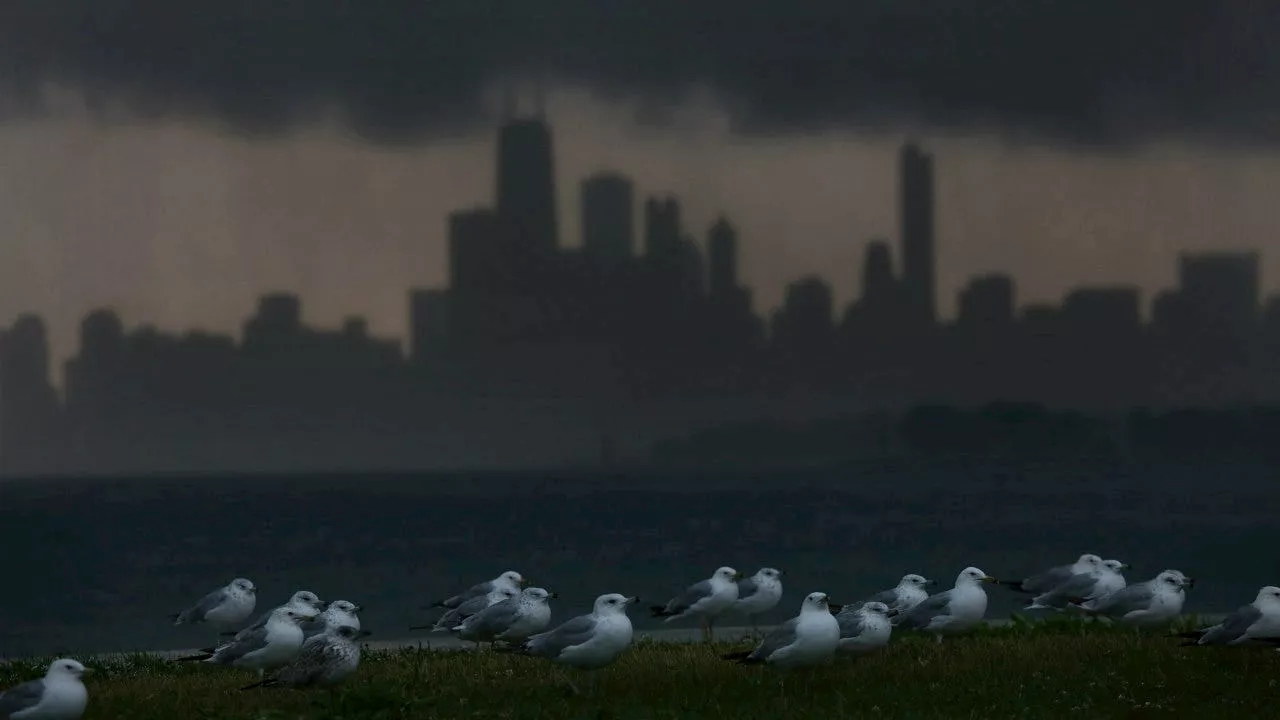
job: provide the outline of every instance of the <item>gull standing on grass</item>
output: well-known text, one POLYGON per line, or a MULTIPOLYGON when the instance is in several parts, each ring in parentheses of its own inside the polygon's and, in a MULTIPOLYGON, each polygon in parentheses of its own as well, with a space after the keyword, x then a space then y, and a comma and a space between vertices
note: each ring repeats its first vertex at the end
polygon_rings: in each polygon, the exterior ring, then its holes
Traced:
POLYGON ((252 614, 256 606, 256 587, 250 580, 243 578, 236 578, 225 586, 208 593, 192 606, 171 616, 175 625, 208 623, 218 632, 236 631, 252 614))
POLYGON ((247 628, 236 635, 234 639, 216 648, 202 650, 201 654, 179 658, 179 662, 199 660, 210 663, 256 670, 261 678, 265 670, 281 666, 289 662, 296 656, 304 640, 300 624, 315 618, 314 614, 301 614, 285 605, 272 611, 264 626, 247 628))
POLYGON ((1177 636, 1190 639, 1182 645, 1257 645, 1267 643, 1280 637, 1280 587, 1266 586, 1259 590, 1254 601, 1237 609, 1218 624, 1199 630, 1180 633, 1177 636))
POLYGON ((547 628, 551 615, 548 600, 557 596, 540 587, 530 587, 523 590, 519 596, 496 603, 467 618, 453 628, 461 639, 476 642, 492 642, 499 640, 511 643, 518 643, 547 628))
POLYGON ((863 601, 845 605, 841 612, 854 612, 865 603, 878 602, 885 604, 894 615, 906 613, 929 597, 928 587, 936 585, 936 581, 928 579, 919 574, 911 573, 903 576, 897 586, 880 592, 863 601))
POLYGON ((1089 553, 1084 553, 1073 563, 1053 567, 1041 573, 1016 581, 998 581, 998 584, 1006 586, 1016 591, 1035 596, 1047 593, 1069 581, 1073 576, 1093 572, 1102 565, 1103 561, 1099 556, 1089 553))
POLYGON ((971 566, 962 571, 957 577, 953 588, 931 596, 907 613, 896 617, 894 626, 903 629, 915 629, 931 633, 940 644, 943 634, 957 634, 973 628, 982 621, 987 607, 988 599, 982 584, 996 582, 995 578, 988 575, 982 570, 971 566))
POLYGON ((307 639, 294 659, 259 682, 246 686, 242 690, 265 686, 278 686, 301 687, 319 685, 327 686, 337 684, 356 671, 359 665, 361 654, 359 639, 371 634, 352 625, 336 625, 326 629, 322 632, 307 639))
MULTIPOLYGON (((279 609, 289 609, 300 615, 312 616, 319 615, 327 606, 315 593, 305 590, 299 590, 293 594, 288 602, 283 605, 273 608, 262 615, 244 630, 260 629, 264 627, 275 611, 279 609)), ((237 633, 224 631, 223 636, 233 636, 237 633)))
POLYGON ((496 590, 506 589, 511 591, 512 595, 518 594, 527 581, 518 571, 509 570, 502 573, 494 579, 478 583, 458 594, 443 600, 434 603, 427 607, 440 607, 448 609, 457 608, 465 602, 474 598, 485 596, 496 590))
POLYGON ((758 570, 752 577, 738 580, 738 596, 733 606, 733 610, 746 616, 752 627, 753 631, 757 630, 758 617, 773 609, 780 600, 783 590, 780 570, 766 567, 758 570))
POLYGON ((701 621, 704 639, 709 642, 713 639, 713 625, 715 618, 733 605, 738 598, 738 581, 743 575, 729 566, 722 566, 716 570, 710 578, 698 582, 690 586, 681 594, 672 599, 664 606, 651 606, 652 617, 662 617, 668 622, 687 617, 698 617, 701 621))
POLYGON ((798 667, 816 665, 829 661, 834 655, 840 640, 840 626, 833 612, 840 607, 829 604, 827 594, 820 592, 812 592, 802 602, 799 615, 788 620, 767 634, 754 650, 725 654, 723 658, 747 664, 764 663, 781 667, 798 667))
POLYGON ((79 661, 63 658, 52 662, 43 678, 29 681, 0 692, 0 720, 78 720, 83 716, 88 700, 88 694, 81 677, 88 671, 79 661))
POLYGON ((456 607, 449 609, 431 625, 410 626, 410 630, 426 629, 433 632, 450 630, 477 613, 491 606, 509 599, 518 597, 521 591, 504 586, 496 588, 485 595, 476 596, 465 601, 456 607))
POLYGON ((893 627, 890 618, 898 613, 882 602, 870 600, 855 608, 845 605, 836 616, 840 631, 838 650, 854 654, 865 654, 883 647, 890 641, 893 627))
POLYGON ((301 625, 305 639, 322 633, 329 629, 347 625, 352 626, 357 630, 361 630, 361 623, 356 613, 363 611, 362 606, 345 600, 331 601, 321 614, 314 620, 306 622, 301 625))
MULTIPOLYGON (((629 607, 640 599, 612 593, 598 596, 591 613, 573 618, 549 631, 533 635, 526 640, 520 648, 524 653, 545 658, 566 666, 586 670, 598 669, 610 664, 632 644, 633 628, 627 613, 629 607)), ((579 693, 578 688, 565 678, 574 693, 579 693)))
POLYGON ((1123 589, 1104 597, 1071 604, 1091 614, 1106 616, 1135 627, 1151 627, 1169 623, 1180 615, 1185 599, 1186 590, 1194 585, 1194 580, 1181 572, 1169 568, 1150 580, 1128 586, 1123 589))

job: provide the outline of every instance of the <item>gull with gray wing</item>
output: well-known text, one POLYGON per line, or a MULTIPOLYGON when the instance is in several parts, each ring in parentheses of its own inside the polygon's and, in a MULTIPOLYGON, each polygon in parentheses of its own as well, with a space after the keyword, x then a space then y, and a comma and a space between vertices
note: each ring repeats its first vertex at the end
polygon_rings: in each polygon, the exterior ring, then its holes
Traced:
POLYGON ((893 626, 890 618, 898 613, 882 602, 870 600, 855 608, 846 606, 840 610, 836 616, 840 631, 838 649, 843 652, 854 654, 865 654, 884 647, 888 644, 891 638, 893 626))
POLYGON ((474 585, 462 592, 443 600, 435 602, 430 607, 440 607, 449 609, 457 608, 468 600, 489 595, 496 590, 509 590, 513 596, 518 594, 527 581, 519 572, 512 570, 507 570, 491 580, 481 582, 474 585))
POLYGON ((723 566, 715 571, 710 578, 691 585, 681 594, 673 598, 664 606, 655 605, 651 606, 652 617, 662 617, 667 622, 687 617, 697 617, 701 621, 704 639, 708 641, 712 639, 714 619, 732 606, 738 598, 738 581, 743 575, 731 567, 723 566))
MULTIPOLYGON (((282 608, 291 610, 300 615, 311 616, 318 615, 326 608, 326 604, 313 592, 306 590, 299 590, 292 595, 289 601, 266 612, 243 630, 259 629, 264 627, 275 611, 282 608)), ((223 636, 233 636, 237 633, 224 631, 223 636)))
POLYGON ((211 591, 190 607, 171 616, 175 625, 209 623, 217 632, 236 631, 249 617, 256 607, 256 587, 250 580, 243 578, 236 578, 225 586, 211 591))
POLYGON ((246 686, 241 690, 248 690, 256 687, 281 685, 290 687, 329 686, 337 684, 355 672, 359 666, 361 655, 359 640, 370 634, 352 625, 334 625, 307 639, 294 659, 259 682, 246 686))
POLYGON ((726 654, 724 658, 748 664, 764 663, 781 667, 798 667, 815 665, 827 662, 833 657, 840 641, 840 625, 831 612, 839 608, 830 604, 826 593, 814 592, 806 596, 802 603, 799 614, 780 625, 767 634, 753 650, 726 654))
POLYGON ((854 612, 866 602, 879 602, 885 604, 895 616, 909 611, 929 597, 928 587, 936 585, 936 581, 926 578, 918 574, 910 573, 903 576, 895 587, 880 592, 862 601, 845 605, 841 612, 854 612))
POLYGON ((265 670, 281 666, 292 660, 302 646, 304 639, 300 624, 316 618, 315 614, 303 614, 286 606, 281 606, 272 611, 266 623, 259 627, 246 628, 229 641, 220 646, 202 650, 201 654, 179 658, 178 661, 199 661, 256 670, 261 677, 265 670))
POLYGON ((752 577, 738 580, 738 596, 731 609, 746 616, 754 630, 757 626, 759 616, 773 609, 779 603, 783 590, 781 579, 781 571, 775 568, 764 567, 758 570, 752 577))
POLYGON ((1104 597, 1071 604, 1091 614, 1105 616, 1135 627, 1150 627, 1166 624, 1176 619, 1180 614, 1185 600, 1186 590, 1194 585, 1195 580, 1176 570, 1170 569, 1162 572, 1151 580, 1127 586, 1123 589, 1104 597))
POLYGON ((449 609, 431 625, 410 626, 411 630, 427 629, 433 632, 450 630, 470 617, 495 604, 518 597, 521 591, 515 590, 506 586, 500 586, 483 595, 470 598, 454 608, 449 609))
MULTIPOLYGON (((599 669, 611 663, 632 644, 633 627, 627 612, 630 605, 638 602, 638 598, 613 593, 598 596, 591 613, 575 617, 548 631, 530 636, 520 647, 524 653, 544 658, 569 667, 586 670, 599 669)), ((578 693, 576 686, 569 682, 570 687, 578 693)))
POLYGON ((931 596, 907 613, 897 616, 894 622, 895 627, 903 629, 915 629, 933 634, 940 643, 944 634, 957 634, 973 628, 981 622, 986 611, 988 599, 982 584, 997 581, 980 569, 972 566, 962 571, 958 576, 952 589, 931 596))
POLYGON ((552 613, 547 600, 557 596, 540 587, 530 587, 524 589, 519 596, 496 603, 467 618, 453 628, 461 639, 477 642, 491 642, 499 640, 512 643, 521 642, 529 637, 546 629, 552 613))
POLYGON ((1275 640, 1280 639, 1280 586, 1264 586, 1258 592, 1254 601, 1237 609, 1218 624, 1200 630, 1181 633, 1178 636, 1190 639, 1182 645, 1250 645, 1273 644, 1275 640))
POLYGON ((0 692, 0 720, 78 720, 82 717, 88 702, 88 692, 82 681, 82 677, 88 670, 79 662, 73 659, 63 658, 52 661, 43 678, 28 681, 0 692))

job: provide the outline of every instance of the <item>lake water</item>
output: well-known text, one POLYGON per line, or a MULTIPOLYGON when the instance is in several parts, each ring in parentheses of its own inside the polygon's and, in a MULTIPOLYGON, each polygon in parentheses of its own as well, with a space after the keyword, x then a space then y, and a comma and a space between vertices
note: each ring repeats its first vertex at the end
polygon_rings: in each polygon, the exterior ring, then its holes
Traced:
MULTIPOLYGON (((794 614, 802 594, 819 589, 844 602, 893 585, 904 572, 920 572, 947 585, 970 563, 1000 577, 1017 577, 1090 551, 1132 563, 1131 583, 1173 566, 1197 578, 1187 612, 1222 612, 1252 600, 1260 585, 1280 583, 1280 476, 1274 466, 1212 462, 1171 464, 1152 461, 988 462, 876 462, 835 470, 588 474, 470 475, 0 481, 0 544, 7 558, 0 601, 0 656, 194 647, 209 642, 209 630, 172 626, 167 617, 236 575, 252 578, 259 587, 259 609, 283 602, 295 589, 311 589, 326 599, 348 599, 365 605, 364 624, 382 638, 404 637, 408 627, 433 617, 417 607, 506 569, 516 569, 562 596, 553 606, 556 621, 584 611, 599 592, 617 591, 660 602, 725 563, 751 574, 762 564, 782 568, 787 594, 769 622, 794 614)), ((993 587, 989 616, 1003 616, 1016 607, 1008 590, 993 587)), ((632 612, 639 628, 655 627, 644 609, 632 612)))

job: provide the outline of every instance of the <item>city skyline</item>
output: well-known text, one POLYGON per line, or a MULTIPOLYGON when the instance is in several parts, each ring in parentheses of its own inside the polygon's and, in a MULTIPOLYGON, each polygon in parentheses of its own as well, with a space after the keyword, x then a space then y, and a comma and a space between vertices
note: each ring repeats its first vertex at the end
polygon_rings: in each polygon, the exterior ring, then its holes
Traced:
MULTIPOLYGON (((197 126, 87 126, 56 119, 0 125, 0 149, 11 162, 0 210, 13 242, 0 243, 0 308, 7 319, 32 310, 50 321, 53 355, 59 363, 74 354, 75 323, 95 306, 112 305, 132 321, 145 320, 169 331, 197 327, 214 332, 234 331, 260 294, 283 288, 307 297, 307 321, 335 328, 348 313, 364 315, 375 333, 402 336, 408 319, 401 288, 441 282, 445 272, 444 218, 453 207, 482 203, 492 191, 493 132, 465 136, 454 144, 380 151, 337 139, 322 128, 271 141, 215 136, 197 126), (50 171, 74 172, 78 190, 62 198, 50 193, 67 179, 50 171), (86 165, 84 152, 102 160, 86 165)), ((955 317, 956 297, 969 276, 990 271, 1013 273, 1026 302, 1058 302, 1074 284, 1138 284, 1146 299, 1172 284, 1178 251, 1262 248, 1264 288, 1273 291, 1280 267, 1269 229, 1280 224, 1280 210, 1266 198, 1267 178, 1280 171, 1280 158, 1165 145, 1119 157, 921 133, 920 137, 947 168, 938 179, 940 239, 937 306, 942 317, 955 317)), ((723 212, 740 228, 741 272, 761 310, 779 305, 789 280, 819 270, 829 277, 840 304, 856 297, 866 242, 896 235, 895 138, 826 136, 734 141, 714 107, 694 108, 671 126, 648 129, 632 124, 624 107, 606 107, 558 87, 546 99, 554 126, 574 128, 557 136, 558 219, 566 246, 578 244, 576 183, 591 172, 620 167, 635 179, 638 193, 679 195, 691 225, 701 231, 723 212)))

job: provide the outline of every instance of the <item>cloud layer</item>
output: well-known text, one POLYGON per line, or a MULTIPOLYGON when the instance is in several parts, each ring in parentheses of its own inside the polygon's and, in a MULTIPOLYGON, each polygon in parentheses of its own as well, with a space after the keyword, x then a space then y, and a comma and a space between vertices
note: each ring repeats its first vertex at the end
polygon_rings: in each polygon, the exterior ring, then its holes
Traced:
POLYGON ((0 0, 0 106, 8 112, 38 112, 42 85, 52 81, 83 91, 93 108, 123 105, 143 117, 189 114, 220 119, 243 131, 279 131, 334 110, 354 129, 375 141, 406 141, 458 129, 486 116, 485 91, 495 79, 517 68, 543 68, 548 77, 647 102, 677 102, 690 87, 710 87, 726 104, 739 131, 784 132, 834 126, 876 127, 906 124, 1111 143, 1168 135, 1241 142, 1272 142, 1280 137, 1280 4, 1262 0, 577 0, 0 0))

